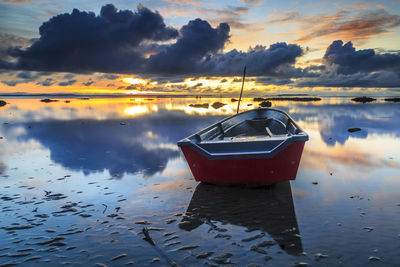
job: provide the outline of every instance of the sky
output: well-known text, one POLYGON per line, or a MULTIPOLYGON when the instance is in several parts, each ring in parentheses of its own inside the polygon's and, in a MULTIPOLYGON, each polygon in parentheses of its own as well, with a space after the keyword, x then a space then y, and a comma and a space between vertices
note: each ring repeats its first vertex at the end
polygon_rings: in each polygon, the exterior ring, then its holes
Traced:
POLYGON ((400 95, 400 0, 374 1, 316 1, 264 0, 211 1, 191 0, 123 1, 94 1, 0 0, 0 93, 22 93, 149 94, 181 94, 234 96, 240 91, 243 68, 247 67, 245 88, 247 95, 258 95, 301 93, 317 95, 400 95))

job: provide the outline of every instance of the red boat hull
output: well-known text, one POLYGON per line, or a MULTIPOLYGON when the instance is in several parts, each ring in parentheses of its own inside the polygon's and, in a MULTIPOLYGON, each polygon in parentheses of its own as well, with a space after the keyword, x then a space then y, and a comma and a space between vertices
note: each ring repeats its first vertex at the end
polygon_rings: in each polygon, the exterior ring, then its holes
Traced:
POLYGON ((209 159, 193 150, 188 146, 182 146, 181 148, 196 181, 218 184, 269 184, 295 179, 304 146, 305 141, 299 141, 291 144, 271 158, 255 158, 233 159, 209 159))

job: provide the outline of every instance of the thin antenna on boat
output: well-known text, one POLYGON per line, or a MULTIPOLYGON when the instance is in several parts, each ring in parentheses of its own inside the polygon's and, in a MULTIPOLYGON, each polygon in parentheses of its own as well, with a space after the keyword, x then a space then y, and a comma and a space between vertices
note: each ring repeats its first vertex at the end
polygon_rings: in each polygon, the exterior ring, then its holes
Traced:
POLYGON ((239 109, 242 96, 244 84, 246 71, 246 65, 244 68, 242 83, 242 86, 240 95, 237 108, 237 114, 239 113, 239 109))

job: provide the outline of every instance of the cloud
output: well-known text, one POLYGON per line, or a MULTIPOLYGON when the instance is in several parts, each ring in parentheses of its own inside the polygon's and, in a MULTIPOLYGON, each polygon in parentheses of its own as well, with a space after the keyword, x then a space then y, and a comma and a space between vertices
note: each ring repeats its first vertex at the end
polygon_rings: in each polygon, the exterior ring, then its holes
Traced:
POLYGON ((293 82, 293 80, 289 79, 282 79, 270 77, 260 77, 256 79, 257 83, 268 85, 283 85, 292 84, 293 82))
POLYGON ((19 79, 17 80, 9 80, 7 81, 3 80, 2 83, 7 85, 10 86, 16 86, 17 84, 26 83, 32 82, 43 76, 49 75, 49 73, 45 72, 34 72, 26 71, 22 71, 17 73, 16 72, 15 78, 19 79))
MULTIPOLYGON (((313 87, 317 86, 330 87, 355 87, 374 88, 378 87, 385 88, 396 88, 400 87, 400 55, 393 53, 384 53, 378 54, 372 49, 356 50, 351 42, 344 43, 340 40, 336 40, 328 47, 323 58, 322 63, 325 68, 321 68, 319 72, 313 72, 317 76, 310 78, 300 79, 295 85, 302 87, 313 87)), ((302 70, 309 73, 304 69, 302 70)))
POLYGON ((343 11, 332 17, 311 17, 307 22, 307 33, 300 37, 296 42, 305 42, 315 38, 335 36, 337 38, 339 37, 345 39, 364 41, 370 37, 386 33, 388 33, 390 29, 400 26, 400 15, 392 15, 384 10, 378 10, 376 11, 363 12, 353 17, 348 17, 348 12, 343 11), (333 18, 337 17, 337 19, 333 18))
POLYGON ((85 86, 89 86, 95 82, 91 80, 82 84, 85 86))
POLYGON ((213 73, 232 76, 242 72, 244 66, 247 66, 247 72, 249 76, 261 76, 265 75, 274 76, 280 76, 280 73, 287 68, 292 68, 292 64, 296 63, 296 59, 302 55, 303 51, 301 47, 295 44, 276 43, 267 48, 262 46, 258 46, 254 48, 250 48, 247 52, 243 52, 234 50, 224 54, 219 54, 206 60, 203 64, 204 70, 208 70, 213 73))
POLYGON ((101 77, 102 78, 110 80, 114 80, 120 77, 118 76, 120 75, 110 74, 102 74, 101 77))
POLYGON ((16 77, 23 79, 27 79, 31 80, 34 79, 34 75, 33 77, 32 72, 26 71, 22 71, 24 72, 19 72, 16 77))
POLYGON ((247 7, 237 6, 233 6, 229 5, 224 9, 203 8, 199 8, 198 11, 201 14, 207 14, 208 18, 208 20, 212 23, 216 24, 221 22, 228 23, 230 27, 237 29, 245 29, 249 27, 250 25, 243 23, 242 20, 241 16, 247 14, 250 10, 251 9, 247 7))
POLYGON ((43 86, 51 86, 56 83, 55 82, 52 78, 48 78, 43 81, 38 82, 37 84, 39 84, 43 86))
POLYGON ((356 51, 351 42, 348 42, 344 45, 342 40, 337 40, 332 43, 327 49, 325 54, 323 58, 325 62, 329 65, 338 65, 337 72, 341 74, 353 74, 359 72, 370 72, 382 70, 395 70, 400 73, 400 54, 394 54, 388 53, 380 54, 376 54, 373 49, 368 49, 360 50, 356 51))
POLYGON ((30 43, 29 39, 21 37, 16 35, 4 33, 0 33, 0 68, 1 68, 2 63, 1 61, 10 60, 13 58, 9 55, 9 48, 12 47, 24 47, 29 45, 30 43))
POLYGON ((17 72, 16 78, 24 79, 25 82, 35 81, 37 79, 43 76, 46 76, 51 74, 47 72, 37 72, 23 71, 18 73, 17 72))
POLYGON ((72 85, 78 81, 76 80, 67 80, 69 81, 59 82, 58 85, 61 86, 68 86, 72 85))
POLYGON ((296 21, 303 18, 304 16, 297 12, 285 12, 287 13, 274 14, 270 16, 274 19, 268 21, 267 25, 269 24, 284 23, 296 21))
MULTIPOLYGON (((230 37, 230 26, 226 23, 221 23, 214 28, 207 21, 199 19, 191 20, 178 31, 165 25, 160 14, 139 5, 136 12, 125 10, 118 10, 112 5, 107 5, 102 7, 100 15, 75 9, 70 13, 58 15, 43 23, 39 30, 41 36, 31 46, 25 49, 15 46, 8 47, 8 57, 13 56, 17 62, 2 61, 3 68, 12 69, 60 72, 87 73, 97 72, 108 73, 115 73, 173 75, 236 75, 242 72, 244 65, 248 65, 248 75, 277 75, 284 71, 289 72, 297 57, 302 56, 302 48, 296 44, 276 43, 267 48, 263 46, 257 46, 246 52, 234 50, 227 53, 222 52, 230 37)), ((213 11, 225 15, 245 14, 250 10, 246 7, 229 6, 227 10, 213 11)))
POLYGON ((244 4, 251 5, 259 5, 263 3, 265 1, 263 0, 237 0, 240 2, 244 4))
POLYGON ((188 5, 193 6, 203 6, 206 4, 200 1, 190 0, 163 0, 168 3, 177 5, 182 6, 182 5, 184 6, 188 5))
MULTIPOLYGON (((378 35, 390 33, 392 29, 394 29, 400 25, 400 15, 394 15, 385 10, 381 9, 373 11, 367 11, 355 12, 355 10, 345 9, 333 14, 306 15, 296 12, 289 12, 273 15, 271 20, 265 24, 293 23, 297 23, 297 33, 300 35, 296 42, 302 43, 311 41, 317 38, 334 39, 342 39, 363 42, 369 38, 378 35)), ((355 7, 353 8, 360 9, 355 7)))
POLYGON ((384 71, 380 71, 382 72, 368 73, 342 74, 338 74, 335 72, 331 72, 323 73, 316 78, 312 79, 305 79, 297 82, 297 86, 304 87, 313 87, 317 86, 328 87, 355 87, 374 88, 378 87, 383 88, 396 88, 400 87, 400 74, 392 72, 384 71))
POLYGON ((20 5, 24 4, 28 4, 36 2, 39 2, 43 0, 1 0, 2 3, 7 4, 20 5))
POLYGON ((71 79, 75 77, 75 74, 69 73, 68 73, 64 75, 64 79, 71 79))
POLYGON ((15 86, 19 83, 21 83, 21 81, 11 80, 12 81, 7 81, 4 80, 0 82, 2 82, 2 83, 8 86, 14 87, 15 86))

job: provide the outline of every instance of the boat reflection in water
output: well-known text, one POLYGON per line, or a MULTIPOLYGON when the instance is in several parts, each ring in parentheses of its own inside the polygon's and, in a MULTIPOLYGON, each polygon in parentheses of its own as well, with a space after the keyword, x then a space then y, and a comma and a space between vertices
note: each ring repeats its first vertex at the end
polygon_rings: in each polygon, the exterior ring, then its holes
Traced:
POLYGON ((202 183, 197 186, 193 195, 187 211, 188 216, 184 217, 179 226, 182 229, 190 231, 209 221, 217 221, 245 227, 251 230, 259 230, 268 233, 279 245, 287 254, 296 255, 303 251, 297 223, 291 190, 290 182, 287 181, 266 187, 257 188, 235 187, 225 187, 202 183))

